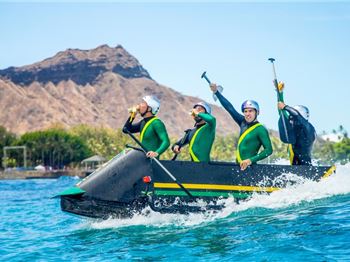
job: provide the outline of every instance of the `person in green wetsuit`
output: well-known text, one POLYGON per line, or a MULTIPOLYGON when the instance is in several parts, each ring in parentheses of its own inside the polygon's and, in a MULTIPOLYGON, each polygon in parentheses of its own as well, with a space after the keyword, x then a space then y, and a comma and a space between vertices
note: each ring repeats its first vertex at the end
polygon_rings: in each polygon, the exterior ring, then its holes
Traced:
POLYGON ((270 138, 267 130, 262 124, 258 122, 257 117, 260 111, 258 103, 252 100, 247 100, 242 104, 241 109, 243 115, 237 112, 233 106, 218 90, 216 84, 212 83, 210 87, 222 105, 240 127, 240 134, 237 146, 236 157, 237 162, 240 164, 241 170, 245 170, 249 166, 267 157, 272 154, 272 147, 270 138), (263 149, 260 153, 259 151, 262 146, 263 149))
POLYGON ((172 150, 175 154, 179 154, 182 146, 189 144, 189 150, 192 161, 197 162, 210 162, 210 152, 215 138, 216 122, 216 118, 211 115, 211 108, 206 102, 200 102, 195 104, 192 110, 191 114, 195 122, 194 128, 186 130, 185 133, 186 133, 184 137, 178 141, 172 146, 172 150))
POLYGON ((127 134, 126 130, 132 133, 140 133, 140 141, 148 151, 146 156, 152 158, 156 157, 158 158, 162 153, 166 151, 170 144, 170 142, 166 128, 164 124, 160 119, 156 117, 160 107, 160 101, 154 96, 144 96, 142 102, 129 111, 130 112, 130 116, 127 120, 123 128, 123 132, 127 134), (143 119, 139 123, 133 124, 135 118, 137 113, 139 113, 143 119))

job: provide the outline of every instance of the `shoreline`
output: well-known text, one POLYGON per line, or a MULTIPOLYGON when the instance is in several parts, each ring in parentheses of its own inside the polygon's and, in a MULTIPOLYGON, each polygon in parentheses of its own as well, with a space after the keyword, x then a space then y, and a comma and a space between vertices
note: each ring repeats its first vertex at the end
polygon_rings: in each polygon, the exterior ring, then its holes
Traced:
POLYGON ((79 178, 83 178, 87 176, 87 175, 91 173, 91 171, 79 170, 68 170, 70 171, 64 170, 44 171, 45 172, 41 171, 29 170, 31 171, 0 171, 0 180, 8 180, 29 179, 54 179, 58 178, 62 176, 74 176, 72 177, 78 176, 79 178))

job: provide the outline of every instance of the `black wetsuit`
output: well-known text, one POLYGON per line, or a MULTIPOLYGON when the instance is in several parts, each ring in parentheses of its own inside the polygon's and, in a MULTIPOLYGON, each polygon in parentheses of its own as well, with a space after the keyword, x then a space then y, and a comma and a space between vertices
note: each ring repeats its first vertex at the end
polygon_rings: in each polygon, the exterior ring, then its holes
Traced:
POLYGON ((289 106, 285 106, 283 110, 287 111, 289 114, 288 120, 290 125, 291 123, 295 136, 295 143, 292 144, 292 149, 294 151, 289 153, 294 157, 290 160, 292 165, 311 165, 311 153, 314 142, 316 138, 316 134, 315 129, 312 124, 301 116, 299 112, 295 109, 289 106))
POLYGON ((183 138, 182 138, 172 145, 172 151, 176 145, 182 147, 188 144, 189 144, 195 133, 198 129, 204 125, 206 124, 204 123, 205 124, 195 125, 194 128, 185 130, 185 134, 186 133, 183 138))

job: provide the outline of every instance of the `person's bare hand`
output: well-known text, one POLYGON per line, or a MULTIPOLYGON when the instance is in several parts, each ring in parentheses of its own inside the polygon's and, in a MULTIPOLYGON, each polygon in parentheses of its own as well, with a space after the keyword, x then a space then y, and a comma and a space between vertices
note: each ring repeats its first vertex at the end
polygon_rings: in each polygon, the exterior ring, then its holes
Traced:
POLYGON ((251 160, 249 159, 245 159, 247 160, 243 160, 240 164, 241 169, 242 171, 246 169, 246 168, 252 164, 251 160))
POLYGON ((197 116, 201 111, 197 108, 193 108, 192 110, 192 114, 193 116, 197 116))
POLYGON ((180 147, 177 145, 176 144, 173 148, 173 152, 177 154, 181 153, 180 152, 180 147))
POLYGON ((215 83, 211 83, 210 86, 211 91, 214 93, 216 93, 218 89, 216 84, 215 83))
POLYGON ((278 102, 278 109, 283 110, 284 109, 286 105, 282 102, 278 102))
POLYGON ((154 158, 158 156, 159 154, 158 153, 153 151, 148 151, 150 152, 147 152, 146 156, 150 158, 154 158))

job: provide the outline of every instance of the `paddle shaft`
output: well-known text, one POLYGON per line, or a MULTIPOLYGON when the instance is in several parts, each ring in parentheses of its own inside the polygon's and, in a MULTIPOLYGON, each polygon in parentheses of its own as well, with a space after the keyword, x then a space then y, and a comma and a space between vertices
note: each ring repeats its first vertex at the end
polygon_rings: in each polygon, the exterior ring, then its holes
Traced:
MULTIPOLYGON (((206 71, 202 73, 201 78, 203 78, 207 81, 209 85, 211 85, 211 81, 209 79, 206 75, 206 71)), ((219 93, 223 92, 223 87, 219 85, 218 87, 217 85, 217 91, 221 92, 219 93)), ((215 93, 213 93, 213 97, 214 101, 217 101, 217 95, 216 97, 215 93)))
POLYGON ((211 82, 207 76, 206 75, 206 71, 202 73, 201 78, 203 78, 207 81, 210 86, 211 82))
MULTIPOLYGON (((172 159, 171 160, 171 161, 175 161, 179 153, 175 154, 177 153, 175 153, 172 159)), ((181 147, 180 145, 178 150, 182 149, 181 148, 181 147)))
MULTIPOLYGON (((277 77, 274 63, 275 59, 271 58, 268 59, 272 64, 274 79, 274 84, 276 89, 277 95, 277 99, 279 102, 279 93, 277 77)), ((289 137, 288 134, 286 127, 285 119, 281 110, 279 110, 280 115, 281 117, 284 130, 287 141, 289 141, 289 137)))
MULTIPOLYGON (((158 165, 180 188, 183 189, 188 196, 193 197, 191 193, 180 183, 177 180, 170 172, 167 168, 163 166, 157 158, 153 158, 153 159, 158 165)), ((144 146, 130 131, 125 128, 124 130, 128 133, 128 134, 142 149, 145 154, 147 153, 147 149, 144 146)))

